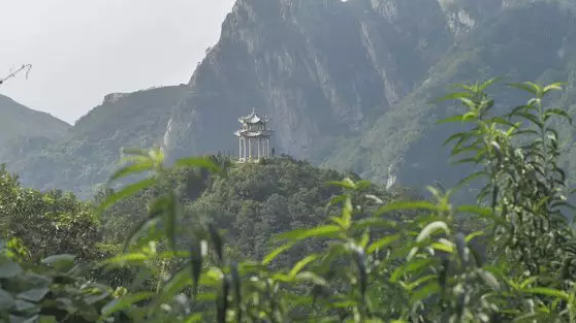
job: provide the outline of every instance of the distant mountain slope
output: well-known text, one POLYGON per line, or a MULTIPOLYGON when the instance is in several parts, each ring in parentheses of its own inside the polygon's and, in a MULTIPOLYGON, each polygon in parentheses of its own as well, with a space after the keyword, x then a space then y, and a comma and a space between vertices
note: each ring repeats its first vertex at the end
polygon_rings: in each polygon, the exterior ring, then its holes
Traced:
POLYGON ((49 140, 61 139, 67 132, 70 127, 67 123, 43 112, 33 110, 5 96, 0 95, 0 148, 5 147, 15 141, 22 140, 26 140, 34 138, 43 138, 49 140))
POLYGON ((128 94, 112 94, 105 97, 104 102, 79 120, 60 141, 51 143, 40 149, 30 149, 19 154, 13 154, 8 163, 10 170, 19 174, 23 184, 42 189, 56 188, 74 191, 83 197, 89 196, 94 185, 105 182, 117 165, 122 147, 145 148, 160 145, 164 134, 164 130, 170 116, 171 109, 180 99, 186 88, 185 86, 172 86, 141 91, 128 94))
MULTIPOLYGON (((400 102, 397 109, 384 113, 371 128, 355 138, 346 140, 340 150, 334 150, 334 154, 326 159, 326 166, 352 168, 367 178, 383 179, 386 175, 388 164, 397 165, 398 179, 401 183, 417 185, 428 184, 438 180, 449 186, 455 184, 458 168, 447 164, 449 157, 446 149, 441 149, 441 143, 454 131, 461 128, 455 126, 435 125, 436 120, 447 116, 448 111, 454 111, 445 104, 436 106, 430 104, 431 100, 447 93, 449 84, 464 82, 468 83, 499 76, 506 78, 508 82, 537 81, 546 83, 562 81, 568 83, 565 95, 555 98, 555 105, 570 108, 571 114, 576 115, 576 24, 575 13, 557 4, 542 1, 505 8, 497 14, 485 18, 464 38, 453 46, 450 50, 429 72, 424 82, 400 102)), ((513 107, 526 102, 527 98, 521 91, 507 90, 505 97, 497 91, 495 95, 500 106, 513 107)), ((576 135, 572 129, 565 129, 564 135, 570 146, 576 135)))

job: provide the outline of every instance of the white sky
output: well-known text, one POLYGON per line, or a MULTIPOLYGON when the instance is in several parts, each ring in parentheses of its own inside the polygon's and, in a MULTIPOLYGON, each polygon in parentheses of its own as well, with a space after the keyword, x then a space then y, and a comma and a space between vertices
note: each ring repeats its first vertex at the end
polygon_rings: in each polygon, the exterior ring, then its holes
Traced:
POLYGON ((215 44, 219 36, 221 24, 233 5, 233 0, 0 0, 0 76, 5 76, 12 69, 26 63, 33 64, 28 80, 21 76, 6 83, 0 88, 0 92, 31 108, 47 112, 68 122, 72 123, 89 110, 101 103, 105 94, 116 92, 130 92, 155 86, 187 83, 198 61, 202 60, 206 48, 215 44))

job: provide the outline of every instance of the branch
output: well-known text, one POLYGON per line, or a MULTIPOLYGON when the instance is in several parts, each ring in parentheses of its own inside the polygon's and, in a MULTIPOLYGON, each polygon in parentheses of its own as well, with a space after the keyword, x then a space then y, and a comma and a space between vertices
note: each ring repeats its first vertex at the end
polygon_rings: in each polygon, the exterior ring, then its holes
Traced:
POLYGON ((0 85, 1 85, 6 81, 16 76, 21 72, 25 70, 26 71, 25 74, 27 80, 29 74, 32 67, 32 65, 30 64, 24 64, 19 68, 11 73, 7 76, 3 78, 0 78, 0 85))

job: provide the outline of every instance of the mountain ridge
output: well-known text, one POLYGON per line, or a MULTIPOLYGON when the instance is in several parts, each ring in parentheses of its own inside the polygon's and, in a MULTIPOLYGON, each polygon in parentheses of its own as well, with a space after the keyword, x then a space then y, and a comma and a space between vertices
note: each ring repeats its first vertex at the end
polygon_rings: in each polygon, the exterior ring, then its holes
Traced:
POLYGON ((0 158, 4 159, 6 154, 13 149, 23 143, 30 141, 55 141, 65 137, 71 125, 55 117, 48 113, 29 108, 6 96, 0 94, 0 113, 2 117, 0 120, 0 158))

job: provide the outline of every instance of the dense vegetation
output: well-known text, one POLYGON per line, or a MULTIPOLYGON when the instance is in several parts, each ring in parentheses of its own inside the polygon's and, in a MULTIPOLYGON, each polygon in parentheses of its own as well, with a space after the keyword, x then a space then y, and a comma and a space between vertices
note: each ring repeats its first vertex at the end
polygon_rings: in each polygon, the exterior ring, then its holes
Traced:
POLYGON ((576 248, 566 176, 559 163, 561 142, 554 125, 571 119, 564 109, 548 106, 545 99, 554 91, 562 89, 559 84, 540 86, 529 82, 512 85, 532 95, 528 102, 507 110, 498 106, 486 92, 493 81, 460 87, 460 91, 446 96, 462 103, 463 112, 443 120, 465 128, 449 137, 447 143, 460 163, 470 163, 475 172, 461 181, 461 188, 478 179, 480 187, 475 205, 454 205, 450 200, 456 190, 430 187, 433 198, 426 201, 398 188, 380 188, 354 176, 318 169, 286 157, 267 160, 258 165, 236 165, 221 156, 181 159, 168 168, 161 150, 126 151, 125 166, 112 175, 112 181, 140 172, 151 176, 115 191, 102 189, 95 204, 79 202, 71 195, 55 191, 44 193, 21 188, 13 175, 1 170, 0 228, 5 238, 0 264, 0 321, 9 322, 450 322, 576 322, 576 248))

